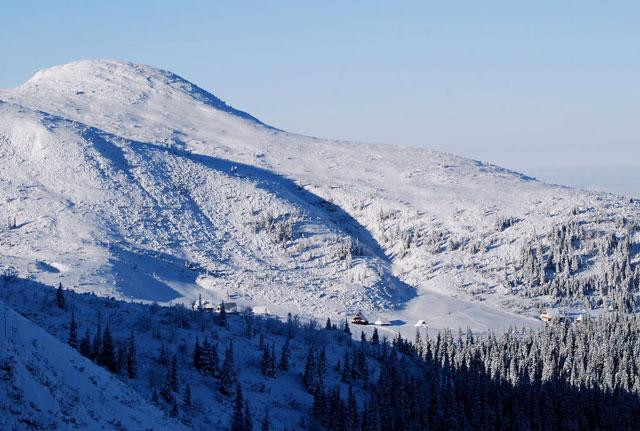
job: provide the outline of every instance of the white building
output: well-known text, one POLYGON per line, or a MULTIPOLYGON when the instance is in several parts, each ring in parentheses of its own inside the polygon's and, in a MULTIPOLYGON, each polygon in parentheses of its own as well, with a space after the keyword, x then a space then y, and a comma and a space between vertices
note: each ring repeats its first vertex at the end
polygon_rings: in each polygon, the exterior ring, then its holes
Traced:
POLYGON ((217 304, 216 310, 219 314, 222 308, 222 304, 224 304, 224 308, 226 313, 234 314, 238 312, 238 307, 236 303, 234 302, 225 302, 218 305, 217 304))
POLYGON ((267 306, 256 306, 252 308, 252 311, 254 315, 268 316, 271 314, 267 306))
POLYGON ((554 308, 545 309, 539 318, 545 322, 561 322, 567 319, 566 313, 562 309, 554 308))

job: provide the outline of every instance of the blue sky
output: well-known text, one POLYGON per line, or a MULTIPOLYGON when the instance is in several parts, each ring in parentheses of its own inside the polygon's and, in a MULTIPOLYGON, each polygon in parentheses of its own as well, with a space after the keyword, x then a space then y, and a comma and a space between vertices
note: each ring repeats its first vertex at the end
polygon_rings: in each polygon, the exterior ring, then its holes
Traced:
POLYGON ((0 32, 0 88, 18 85, 40 68, 84 58, 113 58, 155 65, 177 73, 266 122, 286 130, 323 137, 428 147, 489 161, 550 180, 640 195, 640 150, 640 2, 592 1, 438 2, 440 1, 344 1, 218 2, 72 1, 10 2, 2 5, 0 32))

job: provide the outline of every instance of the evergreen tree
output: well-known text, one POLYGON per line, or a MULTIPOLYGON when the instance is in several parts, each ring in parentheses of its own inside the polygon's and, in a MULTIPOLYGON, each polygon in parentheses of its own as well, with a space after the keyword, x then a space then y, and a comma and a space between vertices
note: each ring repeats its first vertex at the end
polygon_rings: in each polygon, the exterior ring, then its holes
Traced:
POLYGON ((379 337, 378 333, 377 328, 374 327, 373 332, 371 339, 371 344, 375 346, 379 345, 379 337))
POLYGON ((132 330, 129 338, 127 346, 127 357, 126 361, 127 373, 128 378, 133 379, 137 377, 137 368, 136 349, 136 345, 134 335, 132 330))
POLYGON ((107 325, 105 328, 104 333, 102 339, 102 347, 100 353, 98 357, 98 364, 108 368, 112 372, 116 372, 116 363, 114 351, 114 345, 109 326, 107 325))
POLYGON ((183 398, 183 406, 186 411, 189 411, 192 405, 192 396, 191 392, 190 385, 186 384, 185 386, 183 398))
POLYGON ((351 332, 347 319, 345 318, 343 329, 344 333, 348 335, 349 337, 351 336, 351 332))
POLYGON ((77 323, 75 317, 75 313, 72 312, 71 320, 70 324, 69 333, 68 343, 72 348, 76 349, 78 348, 77 331, 77 323))
POLYGON ((353 387, 350 385, 348 390, 347 413, 346 417, 347 429, 356 430, 359 422, 358 415, 358 409, 356 399, 353 391, 353 387))
POLYGON ((317 374, 321 379, 325 375, 327 371, 326 358, 326 350, 324 346, 323 346, 318 355, 317 360, 317 374))
POLYGON ((289 367, 290 347, 290 339, 288 336, 287 338, 281 352, 280 360, 278 366, 279 369, 283 371, 288 371, 289 367))
POLYGON ((302 379, 303 386, 308 390, 315 386, 316 365, 315 360, 315 356, 314 352, 313 347, 310 347, 308 351, 306 360, 305 367, 302 379))
POLYGON ((273 342, 272 344, 269 357, 269 366, 270 376, 275 377, 277 373, 276 357, 275 350, 275 345, 273 342))
POLYGON ((341 375, 342 381, 346 383, 350 383, 352 378, 352 367, 351 356, 348 349, 345 349, 345 356, 343 362, 343 367, 341 375))
POLYGON ((65 298, 63 286, 60 282, 56 290, 56 302, 57 306, 61 309, 65 309, 65 298))
POLYGON ((194 368, 198 371, 202 371, 202 351, 199 342, 198 338, 196 338, 195 347, 194 345, 193 364, 194 368))
POLYGON ((173 393, 172 382, 172 372, 171 367, 167 367, 164 381, 160 389, 160 394, 165 401, 170 405, 174 402, 175 397, 173 393))
MULTIPOLYGON (((217 345, 212 345, 206 337, 205 338, 200 349, 199 359, 200 365, 200 372, 208 375, 217 376, 219 371, 219 362, 217 350, 217 345)), ((195 359, 195 352, 194 354, 194 361, 195 359)))
POLYGON ((244 404, 242 392, 240 384, 236 382, 236 396, 233 409, 231 427, 231 431, 244 431, 246 425, 244 416, 243 411, 243 404, 244 404))
POLYGON ((85 334, 81 341, 80 346, 80 353, 84 356, 90 359, 92 359, 92 351, 90 338, 89 329, 87 328, 85 332, 85 334))
POLYGON ((262 422, 261 423, 261 431, 270 431, 270 423, 268 410, 265 407, 265 411, 262 422))
POLYGON ((327 412, 326 409, 327 405, 326 404, 324 387, 320 385, 315 389, 313 396, 312 413, 314 419, 321 423, 325 422, 327 412))
POLYGON ((173 392, 177 392, 179 384, 178 373, 177 356, 174 354, 172 359, 170 371, 169 376, 169 384, 170 388, 173 392))
POLYGON ((126 370, 127 362, 127 349, 126 345, 124 341, 119 341, 117 352, 115 356, 116 358, 115 363, 116 361, 116 367, 115 365, 116 370, 115 372, 119 373, 124 370, 126 370))
POLYGON ((218 317, 218 324, 223 327, 227 327, 226 310, 224 301, 221 302, 220 311, 218 317))
POLYGON ((169 413, 171 417, 174 417, 178 416, 179 411, 177 401, 175 397, 172 397, 170 402, 171 408, 169 413))
MULTIPOLYGON (((204 374, 211 374, 212 372, 211 355, 212 346, 209 342, 207 337, 205 337, 200 350, 199 361, 200 367, 200 371, 204 374)), ((196 359, 194 355, 194 364, 196 359)))
POLYGON ((91 358, 95 361, 99 361, 100 355, 101 355, 102 341, 102 332, 101 325, 99 322, 98 325, 96 333, 94 337, 92 347, 91 358))
POLYGON ((237 379, 234 361, 233 346, 230 341, 225 354, 225 356, 221 373, 220 384, 219 389, 222 394, 229 397, 232 393, 234 385, 237 383, 237 379))
POLYGON ((330 330, 332 329, 331 319, 329 318, 327 318, 326 322, 325 329, 330 330))
POLYGON ((164 366, 168 366, 169 364, 169 358, 168 354, 167 349, 164 342, 162 342, 160 346, 158 351, 158 355, 157 359, 158 363, 164 366))
POLYGON ((264 346, 262 350, 261 371, 262 375, 267 376, 271 376, 270 359, 270 352, 267 346, 264 346))
POLYGON ((287 314, 287 338, 292 338, 294 335, 294 331, 296 326, 297 316, 296 314, 296 322, 289 311, 287 314))
POLYGON ((253 423, 250 411, 248 400, 246 400, 244 404, 245 404, 244 411, 244 430, 247 431, 252 431, 253 429, 253 423))
POLYGON ((212 344, 209 350, 208 355, 208 362, 211 375, 215 376, 219 376, 220 367, 218 355, 218 349, 217 344, 212 344))

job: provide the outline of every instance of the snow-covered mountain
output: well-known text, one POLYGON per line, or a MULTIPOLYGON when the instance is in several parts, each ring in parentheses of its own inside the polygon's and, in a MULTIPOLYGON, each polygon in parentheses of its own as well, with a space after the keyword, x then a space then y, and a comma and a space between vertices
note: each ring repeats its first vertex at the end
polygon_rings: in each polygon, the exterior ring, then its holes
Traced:
POLYGON ((535 325, 532 306, 538 303, 564 301, 573 305, 596 307, 635 301, 640 277, 637 270, 639 204, 621 197, 551 185, 499 167, 443 153, 406 147, 323 140, 285 132, 231 107, 208 92, 167 71, 118 61, 91 60, 45 69, 17 88, 0 90, 0 218, 8 223, 0 235, 0 265, 13 268, 20 276, 105 295, 151 301, 194 301, 199 295, 215 301, 229 294, 243 304, 268 304, 272 309, 321 316, 363 311, 383 314, 399 323, 424 318, 431 327, 468 326, 479 331, 514 324, 535 325), (624 280, 630 294, 622 298, 614 292, 624 280), (606 280, 592 278, 607 273, 606 280))

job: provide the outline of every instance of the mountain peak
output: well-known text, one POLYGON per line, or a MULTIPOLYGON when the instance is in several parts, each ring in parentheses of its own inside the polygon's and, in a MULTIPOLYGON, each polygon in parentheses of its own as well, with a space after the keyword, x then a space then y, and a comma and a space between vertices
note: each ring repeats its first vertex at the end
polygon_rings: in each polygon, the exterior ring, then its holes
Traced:
POLYGON ((15 90, 22 93, 32 91, 41 94, 49 92, 72 99, 90 96, 94 98, 107 98, 112 101, 117 101, 126 105, 143 103, 155 94, 172 95, 183 94, 216 109, 266 127, 272 128, 246 112, 236 109, 214 95, 172 72, 146 65, 110 59, 87 59, 73 62, 40 70, 24 84, 15 90))

